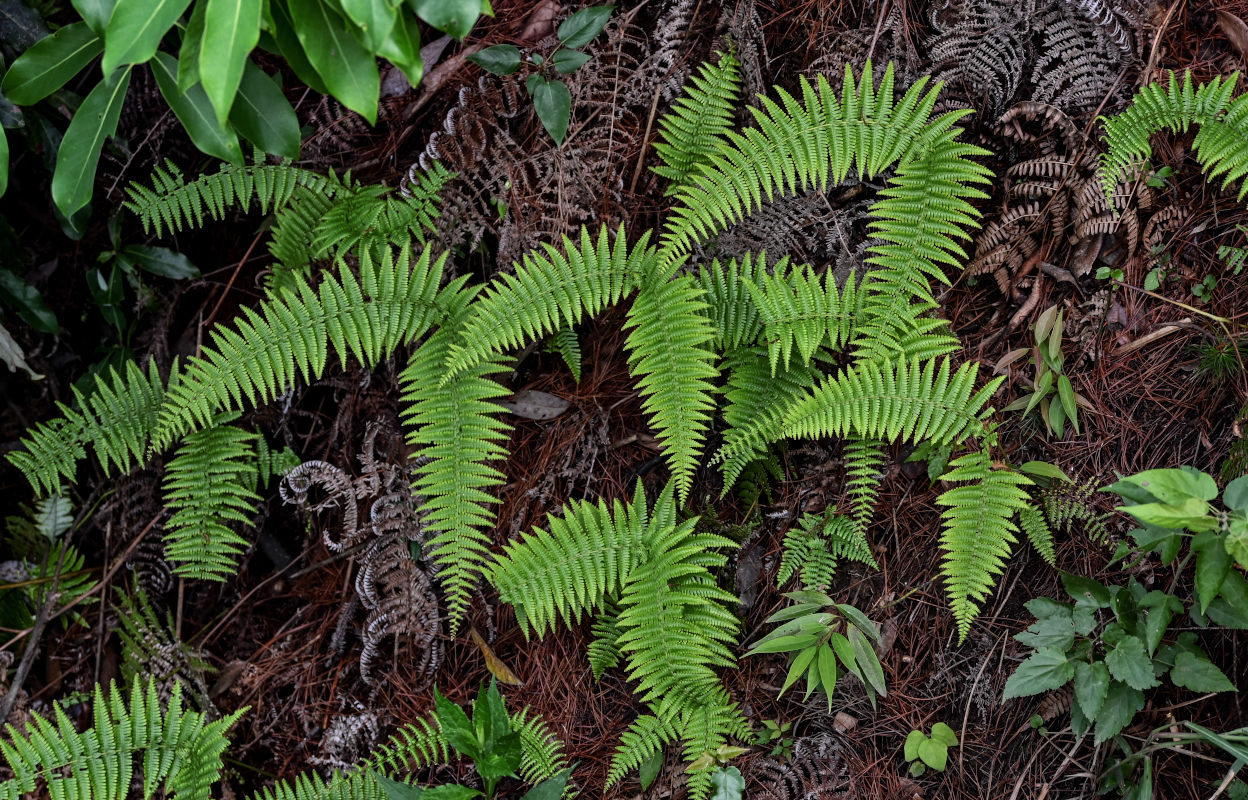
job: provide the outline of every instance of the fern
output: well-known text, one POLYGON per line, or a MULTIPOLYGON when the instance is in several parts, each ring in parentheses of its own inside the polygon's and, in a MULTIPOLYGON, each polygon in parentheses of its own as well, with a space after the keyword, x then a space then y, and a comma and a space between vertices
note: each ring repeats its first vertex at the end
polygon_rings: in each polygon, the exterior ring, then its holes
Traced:
POLYGON ((1108 151, 1102 157, 1098 173, 1103 188, 1111 202, 1120 179, 1131 174, 1140 163, 1151 155, 1150 137, 1163 129, 1182 134, 1193 124, 1200 127, 1192 142, 1193 153, 1211 182, 1221 177, 1223 190, 1236 181, 1241 182, 1237 200, 1242 201, 1248 193, 1248 184, 1242 180, 1248 173, 1248 94, 1231 100, 1237 78, 1216 77, 1196 88, 1190 72, 1185 72, 1181 83, 1172 71, 1167 85, 1152 84, 1141 89, 1124 112, 1103 120, 1108 151))
POLYGON ((183 710, 180 690, 176 685, 166 708, 163 712, 153 681, 142 687, 137 680, 132 684, 128 704, 115 683, 106 694, 97 684, 93 699, 93 726, 80 734, 58 704, 53 721, 33 713, 23 735, 7 725, 8 740, 0 740, 0 750, 15 778, 0 783, 0 799, 15 800, 40 791, 54 800, 85 800, 126 796, 130 789, 137 755, 141 766, 144 798, 149 798, 159 790, 182 800, 207 800, 221 769, 221 755, 228 743, 223 736, 244 711, 240 711, 210 722, 205 714, 183 710))
POLYGON ((865 541, 866 528, 873 514, 881 480, 881 471, 884 461, 884 453, 880 442, 851 435, 845 444, 845 451, 847 478, 847 493, 852 504, 851 516, 856 534, 865 541))
POLYGON ((250 525, 259 497, 252 491, 258 481, 254 445, 257 436, 230 425, 221 424, 190 434, 168 464, 163 488, 166 505, 174 511, 166 524, 165 548, 166 556, 179 576, 224 582, 237 572, 236 558, 248 548, 248 542, 229 527, 228 522, 250 525))
POLYGON ((121 592, 120 623, 117 633, 122 646, 121 676, 125 683, 130 684, 146 676, 150 677, 160 685, 175 684, 191 692, 200 709, 209 710, 211 706, 203 675, 210 667, 199 655, 175 636, 172 615, 166 612, 164 621, 159 619, 145 592, 141 588, 133 593, 121 592))
POLYGON ((619 665, 622 658, 619 646, 620 628, 618 618, 618 600, 608 596, 604 601, 604 608, 597 615, 592 626, 593 638, 587 647, 588 660, 595 679, 599 681, 606 671, 619 665))
POLYGON ((648 714, 638 717, 621 736, 620 744, 613 758, 607 776, 604 789, 612 787, 627 774, 639 768, 641 764, 663 749, 665 745, 677 740, 680 736, 678 707, 669 707, 663 715, 648 714))
POLYGON ((568 367, 575 381, 579 384, 582 377, 582 354, 580 342, 575 329, 570 326, 565 326, 554 333, 550 338, 548 344, 548 351, 558 354, 568 367))
POLYGON ((785 536, 781 562, 777 575, 777 587, 783 587, 794 574, 800 573, 802 588, 823 591, 830 583, 840 561, 844 559, 855 560, 873 567, 877 566, 866 540, 852 518, 839 513, 833 505, 820 515, 805 514, 785 536))
POLYGON ((1018 511, 1018 525, 1027 536, 1033 547, 1050 566, 1056 566, 1056 559, 1053 540, 1053 533, 1041 510, 1033 505, 1029 504, 1018 511))
POLYGON ((655 173, 670 180, 667 195, 676 194, 681 186, 693 182, 708 162, 718 145, 726 141, 731 129, 740 82, 739 64, 732 54, 721 54, 716 64, 704 63, 686 85, 684 94, 660 123, 660 140, 654 143, 654 149, 663 164, 653 167, 655 173))
POLYGON ((1014 514, 1028 508, 1028 498, 1022 487, 1032 484, 1027 477, 1011 471, 994 469, 991 456, 987 451, 976 451, 954 460, 942 480, 953 482, 975 482, 946 490, 937 499, 938 504, 945 507, 942 517, 943 529, 941 546, 945 553, 941 568, 947 584, 947 593, 958 628, 960 640, 964 640, 980 603, 986 598, 1016 539, 1017 527, 1013 520, 1014 514))
POLYGON ((838 352, 849 343, 861 310, 862 294, 858 292, 852 274, 840 291, 830 271, 825 272, 821 281, 808 264, 789 271, 784 261, 776 264, 773 275, 762 274, 758 283, 747 283, 763 324, 772 374, 776 375, 777 367, 788 369, 795 348, 803 364, 809 364, 815 353, 824 347, 838 352))
POLYGON ((754 345, 762 332, 762 321, 751 291, 767 271, 766 254, 761 254, 756 258, 749 253, 741 261, 733 259, 722 265, 718 259, 699 270, 699 280, 709 307, 708 312, 715 329, 714 344, 722 351, 730 351, 754 345))
POLYGON ((710 795, 711 779, 717 751, 731 738, 749 741, 753 733, 735 703, 731 702, 724 690, 720 689, 706 701, 698 705, 682 709, 681 730, 685 746, 684 753, 686 761, 693 762, 688 770, 687 793, 690 798, 705 798, 710 795), (695 768, 700 759, 705 765, 699 769, 695 768))
POLYGON ((568 766, 563 744, 549 729, 544 720, 527 707, 511 717, 512 729, 520 734, 521 750, 520 776, 529 784, 537 784, 561 772, 568 766))

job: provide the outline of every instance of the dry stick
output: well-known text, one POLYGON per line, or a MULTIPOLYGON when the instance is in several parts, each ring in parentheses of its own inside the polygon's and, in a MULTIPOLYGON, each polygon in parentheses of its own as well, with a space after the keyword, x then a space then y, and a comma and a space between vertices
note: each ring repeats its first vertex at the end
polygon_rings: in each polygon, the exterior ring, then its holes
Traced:
MULTIPOLYGON (((28 645, 14 677, 0 705, 0 722, 6 720, 13 707, 33 664, 42 632, 48 620, 48 613, 59 597, 57 590, 59 582, 60 572, 63 566, 68 547, 62 546, 59 555, 52 584, 37 614, 33 629, 32 640, 28 645)), ((50 548, 49 543, 49 551, 45 551, 42 568, 46 570, 50 548)))
POLYGON ((242 266, 247 262, 252 252, 258 243, 263 234, 259 232, 253 239, 251 244, 243 256, 236 265, 232 274, 215 306, 209 316, 200 326, 205 327, 211 324, 220 310, 224 302, 241 271, 242 266))

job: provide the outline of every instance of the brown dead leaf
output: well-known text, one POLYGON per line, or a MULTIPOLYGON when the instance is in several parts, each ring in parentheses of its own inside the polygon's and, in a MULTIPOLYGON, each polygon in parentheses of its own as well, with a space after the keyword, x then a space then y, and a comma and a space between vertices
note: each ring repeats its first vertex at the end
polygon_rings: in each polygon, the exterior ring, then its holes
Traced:
POLYGON ((469 631, 470 637, 482 653, 488 670, 501 684, 516 686, 523 686, 524 684, 494 652, 474 626, 469 631))
POLYGON ((1248 25, 1239 17, 1226 11, 1218 10, 1217 14, 1219 26, 1224 34, 1241 57, 1248 57, 1248 25))

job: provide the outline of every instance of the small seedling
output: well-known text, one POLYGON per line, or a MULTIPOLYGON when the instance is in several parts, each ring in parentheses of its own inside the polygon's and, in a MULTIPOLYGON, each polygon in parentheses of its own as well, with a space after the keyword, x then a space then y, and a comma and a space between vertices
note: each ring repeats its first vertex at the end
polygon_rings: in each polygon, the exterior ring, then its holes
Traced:
POLYGON ((791 757, 794 744, 793 738, 788 735, 792 724, 786 722, 782 723, 778 720, 764 720, 762 730, 757 733, 755 743, 759 745, 771 745, 770 755, 777 756, 783 761, 788 761, 791 757))
POLYGON ((1207 303, 1211 300, 1213 291, 1216 287, 1218 281, 1214 275, 1206 275, 1199 283, 1195 283, 1191 288, 1192 294, 1203 303, 1207 303))
POLYGON ((1035 376, 1031 391, 1006 406, 1003 411, 1023 410, 1025 415, 1038 409, 1047 430, 1060 439, 1064 434, 1066 422, 1069 421, 1076 434, 1079 434, 1078 407, 1088 408, 1091 404, 1075 392, 1069 378, 1063 373, 1064 359, 1062 344, 1064 329, 1063 314, 1058 306, 1052 306, 1041 314, 1033 329, 1035 346, 1031 348, 1019 348, 1008 353, 994 366, 998 374, 1015 361, 1029 354, 1035 367, 1035 376))
POLYGON ((919 729, 910 731, 904 746, 905 761, 910 762, 909 774, 914 777, 921 776, 929 768, 942 772, 946 769, 949 748, 958 746, 958 739, 954 731, 945 723, 939 721, 933 725, 931 735, 926 737, 919 729))

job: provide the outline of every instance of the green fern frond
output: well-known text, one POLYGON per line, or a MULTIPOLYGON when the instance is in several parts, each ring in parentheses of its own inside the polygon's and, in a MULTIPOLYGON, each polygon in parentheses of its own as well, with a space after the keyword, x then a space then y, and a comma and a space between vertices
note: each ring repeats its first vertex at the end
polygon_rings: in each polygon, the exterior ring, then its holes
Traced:
POLYGON ((785 410, 816 385, 820 374, 816 368, 798 363, 773 375, 764 356, 765 348, 759 346, 728 353, 725 364, 728 374, 724 419, 728 426, 724 433, 724 441, 714 460, 722 463, 723 493, 727 493, 747 466, 765 455, 769 443, 775 438, 773 432, 780 428, 785 410))
POLYGON ((994 379, 978 392, 973 391, 979 365, 967 362, 951 374, 951 361, 946 358, 936 362, 884 365, 866 363, 844 370, 792 405, 784 418, 783 433, 788 438, 809 438, 857 436, 886 441, 909 441, 930 440, 937 444, 956 443, 982 430, 984 407, 1003 379, 994 379))
POLYGON ((847 476, 846 489, 852 508, 850 515, 857 534, 866 542, 866 530, 874 511, 874 507, 878 497, 884 461, 884 451, 881 442, 856 436, 849 436, 844 449, 847 476))
POLYGON ((666 281, 651 280, 635 297, 624 326, 631 329, 626 342, 631 373, 637 378, 644 413, 657 438, 672 475, 678 498, 683 501, 688 495, 714 408, 712 380, 718 377, 714 355, 709 347, 714 337, 714 328, 705 313, 704 293, 691 276, 681 275, 666 281))
POLYGON ((731 53, 720 54, 717 64, 705 63, 690 77, 683 94, 659 121, 659 139, 653 146, 662 163, 652 168, 655 173, 668 179, 671 183, 666 193, 671 196, 683 185, 693 181, 715 152, 716 146, 726 141, 727 134, 731 129, 740 86, 739 63, 731 53))
POLYGON ((493 505, 498 502, 491 490, 504 484, 506 476, 488 462, 505 459, 508 425, 500 419, 502 408, 493 400, 508 395, 508 389, 489 377, 506 369, 498 354, 458 373, 438 391, 430 391, 445 378, 445 364, 456 346, 463 343, 465 308, 477 291, 462 289, 463 278, 444 289, 439 302, 448 320, 417 349, 400 378, 402 408, 400 416, 407 430, 407 440, 423 460, 417 468, 412 490, 424 500, 419 511, 433 536, 427 546, 438 568, 453 632, 466 612, 478 576, 487 560, 491 543, 488 533, 494 526, 493 505))
POLYGON ((819 514, 805 514, 784 538, 781 564, 777 577, 777 586, 782 588, 794 574, 800 573, 803 589, 824 590, 829 585, 841 560, 854 560, 878 568, 868 542, 851 517, 838 513, 834 505, 819 514))
MULTIPOLYGON (((1098 175, 1107 197, 1112 202, 1120 180, 1133 174, 1140 164, 1152 154, 1150 136, 1163 130, 1184 134, 1193 123, 1200 128, 1193 140, 1193 151, 1210 182, 1222 178, 1221 188, 1224 189, 1248 175, 1248 94, 1232 100, 1237 76, 1216 78, 1196 88, 1189 70, 1180 82, 1172 71, 1167 85, 1152 84, 1141 89, 1124 112, 1103 119, 1108 150, 1102 155, 1098 175)), ((1241 202, 1248 193, 1248 183, 1242 183, 1238 195, 1241 202)))
POLYGON ((129 200, 123 205, 139 217, 145 232, 158 236, 204 225, 205 215, 216 221, 223 220, 226 209, 238 206, 245 208, 254 201, 263 213, 283 207, 291 199, 296 187, 307 187, 319 193, 332 193, 342 184, 333 178, 285 164, 273 165, 258 164, 247 166, 223 163, 217 173, 203 175, 190 182, 172 162, 166 162, 164 167, 156 167, 151 178, 152 189, 134 182, 125 188, 129 200))
POLYGON ((841 350, 849 343, 861 310, 862 293, 858 291, 852 274, 848 277, 844 287, 839 290, 832 272, 826 270, 821 279, 808 264, 789 270, 785 259, 775 264, 774 274, 761 274, 757 283, 747 284, 764 326, 764 335, 773 376, 779 368, 788 369, 795 348, 803 364, 809 364, 815 353, 825 347, 834 352, 841 350))
POLYGON ((166 524, 165 552, 177 575, 190 578, 224 581, 237 573, 237 558, 250 544, 229 527, 230 522, 249 526, 256 512, 255 507, 260 498, 251 490, 258 482, 254 445, 257 435, 223 424, 189 434, 167 466, 163 488, 166 505, 174 511, 166 524))
POLYGON ((149 676, 161 684, 172 681, 191 693, 200 708, 206 710, 212 708, 203 676, 209 667, 199 654, 176 637, 171 613, 166 612, 164 621, 159 619, 146 594, 141 588, 135 592, 121 592, 120 623, 117 632, 122 648, 121 677, 128 684, 149 676))
POLYGON ((25 795, 47 796, 55 800, 87 800, 128 796, 137 758, 143 777, 143 797, 152 797, 159 789, 179 800, 207 800, 222 767, 221 756, 228 743, 224 735, 244 711, 239 711, 210 722, 204 714, 183 710, 180 688, 176 686, 164 711, 152 681, 143 688, 137 680, 132 684, 128 702, 114 683, 107 694, 97 685, 93 699, 93 726, 80 734, 59 705, 55 706, 55 722, 33 712, 24 734, 7 725, 8 740, 0 740, 0 751, 15 778, 0 782, 0 799, 19 800, 25 795))
POLYGON ((568 367, 575 381, 579 384, 582 377, 582 353, 579 338, 574 328, 570 326, 566 326, 553 333, 548 342, 548 350, 559 355, 568 367))
MULTIPOLYGON (((21 442, 25 449, 8 453, 7 459, 22 472, 38 494, 55 495, 62 493, 62 480, 75 480, 78 461, 86 457, 86 445, 90 444, 106 474, 122 473, 146 461, 150 433, 154 428, 167 391, 153 358, 145 372, 132 362, 128 362, 122 374, 111 368, 107 379, 99 374, 95 375, 95 390, 86 396, 75 385, 73 407, 57 404, 62 416, 29 429, 21 442)), ((176 388, 178 370, 176 360, 171 370, 170 389, 176 388)))
POLYGON ((301 375, 305 381, 322 376, 331 350, 345 363, 349 355, 369 367, 426 331, 442 315, 435 302, 446 255, 432 262, 428 250, 413 261, 406 247, 396 256, 389 250, 378 260, 364 252, 359 264, 359 278, 342 264, 337 275, 327 273, 315 290, 303 278, 296 278, 297 289, 265 301, 256 312, 246 307, 231 327, 220 326, 211 334, 211 345, 188 362, 182 379, 167 390, 154 440, 161 449, 190 430, 208 425, 216 413, 272 401, 301 375))
POLYGON ((394 196, 385 186, 365 186, 335 197, 332 206, 326 210, 312 231, 311 250, 314 258, 335 258, 348 252, 359 253, 361 247, 368 247, 376 258, 384 247, 409 246, 413 240, 422 245, 428 244, 426 234, 436 232, 435 222, 439 214, 438 208, 439 192, 454 175, 434 161, 432 167, 410 186, 408 196, 394 196))
POLYGON ((613 757, 605 783, 605 788, 609 789, 630 772, 639 769, 640 765, 657 753, 666 745, 680 738, 679 725, 679 707, 672 707, 663 715, 648 714, 638 717, 621 736, 620 743, 613 757))
POLYGON ((256 473, 260 489, 266 489, 271 481, 282 477, 304 461, 289 447, 284 447, 280 450, 274 450, 265 437, 257 432, 256 445, 256 473))
POLYGON ((543 245, 545 253, 528 253, 512 274, 502 274, 473 305, 464 324, 463 341, 452 350, 446 369, 448 379, 489 357, 508 348, 517 348, 579 322, 619 302, 623 295, 634 288, 637 275, 649 259, 648 234, 630 249, 621 226, 613 244, 604 225, 595 242, 583 227, 579 245, 564 237, 564 253, 547 244, 543 245))
POLYGON ((715 329, 714 343, 720 351, 729 351, 754 345, 762 334, 762 321, 749 288, 757 283, 768 268, 765 253, 754 256, 748 252, 742 260, 733 259, 723 264, 717 259, 700 269, 698 275, 708 306, 708 312, 715 329))
POLYGON ((591 630, 593 638, 587 646, 588 660, 595 680, 599 680, 606 671, 619 665, 622 655, 619 646, 618 602, 612 596, 607 596, 604 600, 603 608, 595 617, 591 630))
POLYGON ((1018 522, 1019 526, 1027 536, 1033 547, 1050 566, 1056 566, 1055 550, 1052 531, 1041 510, 1032 503, 1028 503, 1025 507, 1020 509, 1018 515, 1018 522))
POLYGON ((334 195, 297 186, 288 204, 275 215, 270 230, 268 249, 275 261, 265 285, 271 294, 277 295, 284 289, 295 290, 294 275, 307 278, 306 269, 316 257, 313 243, 319 223, 335 204, 334 195))
POLYGON ((1032 484, 1027 477, 1011 471, 994 469, 991 456, 986 450, 973 452, 954 460, 942 480, 971 483, 946 490, 936 500, 943 507, 941 547, 944 552, 941 571, 945 578, 947 594, 958 626, 960 640, 964 640, 981 603, 986 599, 1016 540, 1017 527, 1013 520, 1016 513, 1028 507, 1028 497, 1022 487, 1032 484))
MULTIPOLYGON (((753 737, 748 725, 738 706, 730 700, 721 687, 707 701, 695 706, 687 706, 682 710, 680 735, 685 745, 684 752, 686 762, 694 762, 708 754, 713 754, 731 738, 750 741, 753 737)), ((686 791, 690 800, 704 800, 710 795, 713 761, 704 768, 687 772, 686 791)))
POLYGON ((961 343, 951 332, 947 321, 925 315, 935 307, 930 304, 899 301, 889 305, 886 310, 877 306, 873 312, 879 316, 864 313, 860 314, 852 345, 855 360, 859 362, 871 362, 928 361, 961 351, 961 343))
POLYGON ((529 784, 535 785, 559 773, 568 766, 563 742, 551 732, 543 719, 527 707, 510 718, 512 729, 520 734, 521 750, 520 776, 529 784))
POLYGON ((526 636, 541 636, 561 619, 569 626, 578 623, 586 611, 603 609, 605 597, 621 590, 628 575, 647 555, 647 532, 650 520, 646 499, 639 483, 632 504, 573 501, 565 508, 563 518, 548 516, 548 532, 538 529, 507 545, 503 553, 490 568, 490 579, 499 591, 500 600, 513 606, 519 623, 526 636))

